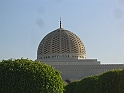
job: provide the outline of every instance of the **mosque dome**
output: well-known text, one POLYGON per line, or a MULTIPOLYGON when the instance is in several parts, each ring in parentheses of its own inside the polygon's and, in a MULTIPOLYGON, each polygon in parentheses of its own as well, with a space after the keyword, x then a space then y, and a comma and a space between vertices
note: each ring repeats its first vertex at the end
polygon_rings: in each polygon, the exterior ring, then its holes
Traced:
POLYGON ((60 23, 60 28, 57 29, 47 34, 41 41, 38 47, 37 54, 37 59, 54 59, 52 58, 56 59, 54 58, 58 59, 56 58, 60 59, 60 58, 62 59, 63 57, 67 59, 72 58, 77 59, 81 58, 79 59, 85 59, 86 57, 86 51, 84 45, 78 36, 73 33, 70 31, 63 28, 61 28, 61 20, 60 23))

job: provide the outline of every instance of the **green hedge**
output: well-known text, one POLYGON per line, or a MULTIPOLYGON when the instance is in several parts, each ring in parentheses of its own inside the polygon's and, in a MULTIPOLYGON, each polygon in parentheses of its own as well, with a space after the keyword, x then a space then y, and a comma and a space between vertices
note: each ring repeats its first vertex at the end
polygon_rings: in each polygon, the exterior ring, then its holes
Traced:
POLYGON ((95 88, 98 77, 99 76, 90 76, 85 78, 84 77, 81 81, 80 80, 76 86, 75 91, 74 93, 95 93, 95 88))
POLYGON ((109 71, 104 73, 100 75, 99 74, 98 81, 96 88, 96 93, 119 93, 119 86, 120 74, 121 70, 111 70, 113 71, 109 71))
POLYGON ((81 80, 72 82, 73 83, 69 83, 67 86, 66 84, 65 91, 64 93, 124 93, 124 68, 123 70, 121 69, 116 69, 118 70, 113 70, 106 72, 102 73, 101 75, 95 76, 90 76, 86 77, 81 80))
POLYGON ((74 81, 66 85, 64 89, 65 89, 64 92, 65 93, 74 93, 75 89, 76 86, 79 81, 77 80, 75 81, 74 81))
POLYGON ((40 62, 35 62, 31 60, 25 59, 18 59, 12 60, 14 59, 10 59, 8 60, 4 60, 1 62, 0 63, 0 93, 63 93, 63 85, 64 85, 61 77, 59 72, 53 69, 53 67, 47 65, 40 62))
POLYGON ((119 86, 119 93, 124 93, 124 68, 120 73, 120 77, 119 86))

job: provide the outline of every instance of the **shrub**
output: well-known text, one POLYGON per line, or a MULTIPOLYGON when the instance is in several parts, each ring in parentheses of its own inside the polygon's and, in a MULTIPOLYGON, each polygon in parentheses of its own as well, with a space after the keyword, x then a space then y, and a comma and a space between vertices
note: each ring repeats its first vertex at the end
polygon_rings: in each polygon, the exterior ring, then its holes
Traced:
POLYGON ((64 89, 65 89, 64 92, 65 93, 74 93, 75 89, 76 86, 79 81, 75 80, 77 81, 74 81, 66 85, 64 89))
POLYGON ((95 88, 98 77, 99 76, 91 76, 83 78, 79 83, 78 81, 78 84, 76 85, 75 92, 73 93, 95 93, 95 89, 94 91, 95 88))
POLYGON ((109 71, 104 73, 100 75, 99 74, 98 81, 96 89, 97 87, 96 91, 97 89, 96 93, 119 93, 119 88, 118 90, 119 86, 119 75, 121 71, 122 70, 111 70, 113 71, 109 71))
POLYGON ((16 59, 14 60, 10 59, 8 60, 4 60, 1 62, 0 63, 0 93, 63 93, 63 82, 59 72, 53 69, 53 67, 47 65, 40 62, 35 62, 31 60, 25 59, 16 59))
POLYGON ((124 68, 120 73, 120 77, 119 86, 119 93, 124 93, 124 68))

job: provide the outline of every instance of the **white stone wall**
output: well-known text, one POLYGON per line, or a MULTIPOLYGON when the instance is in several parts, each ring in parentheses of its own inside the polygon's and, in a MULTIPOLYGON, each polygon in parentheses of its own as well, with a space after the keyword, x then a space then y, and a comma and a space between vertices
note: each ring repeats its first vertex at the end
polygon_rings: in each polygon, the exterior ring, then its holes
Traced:
POLYGON ((124 67, 124 65, 120 64, 122 65, 53 65, 53 68, 54 66, 56 70, 60 71, 63 78, 63 80, 68 79, 74 80, 77 79, 81 79, 86 76, 97 75, 110 70, 117 69, 123 69, 124 67))
POLYGON ((97 59, 84 59, 82 60, 51 60, 53 61, 47 60, 40 60, 40 61, 53 66, 55 69, 61 72, 61 77, 62 75, 63 80, 69 79, 71 80, 82 79, 84 77, 93 75, 97 75, 110 70, 115 69, 122 69, 124 68, 124 64, 100 64, 99 60, 98 62, 97 59))

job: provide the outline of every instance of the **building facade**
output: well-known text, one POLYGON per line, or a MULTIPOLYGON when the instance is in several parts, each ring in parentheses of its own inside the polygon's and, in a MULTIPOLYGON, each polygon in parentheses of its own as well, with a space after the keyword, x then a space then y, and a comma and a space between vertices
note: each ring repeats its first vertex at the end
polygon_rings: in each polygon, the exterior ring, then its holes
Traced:
POLYGON ((62 29, 61 22, 60 20, 60 28, 57 29, 51 32, 44 37, 41 41, 38 47, 37 54, 37 61, 40 61, 47 64, 51 65, 57 70, 61 72, 61 77, 62 75, 63 80, 68 80, 66 79, 73 80, 80 79, 86 76, 101 74, 103 72, 108 71, 114 69, 122 69, 124 68, 124 64, 100 64, 100 61, 97 61, 97 59, 87 59, 86 56, 86 52, 85 47, 83 43, 78 36, 70 31, 63 28, 62 29))

